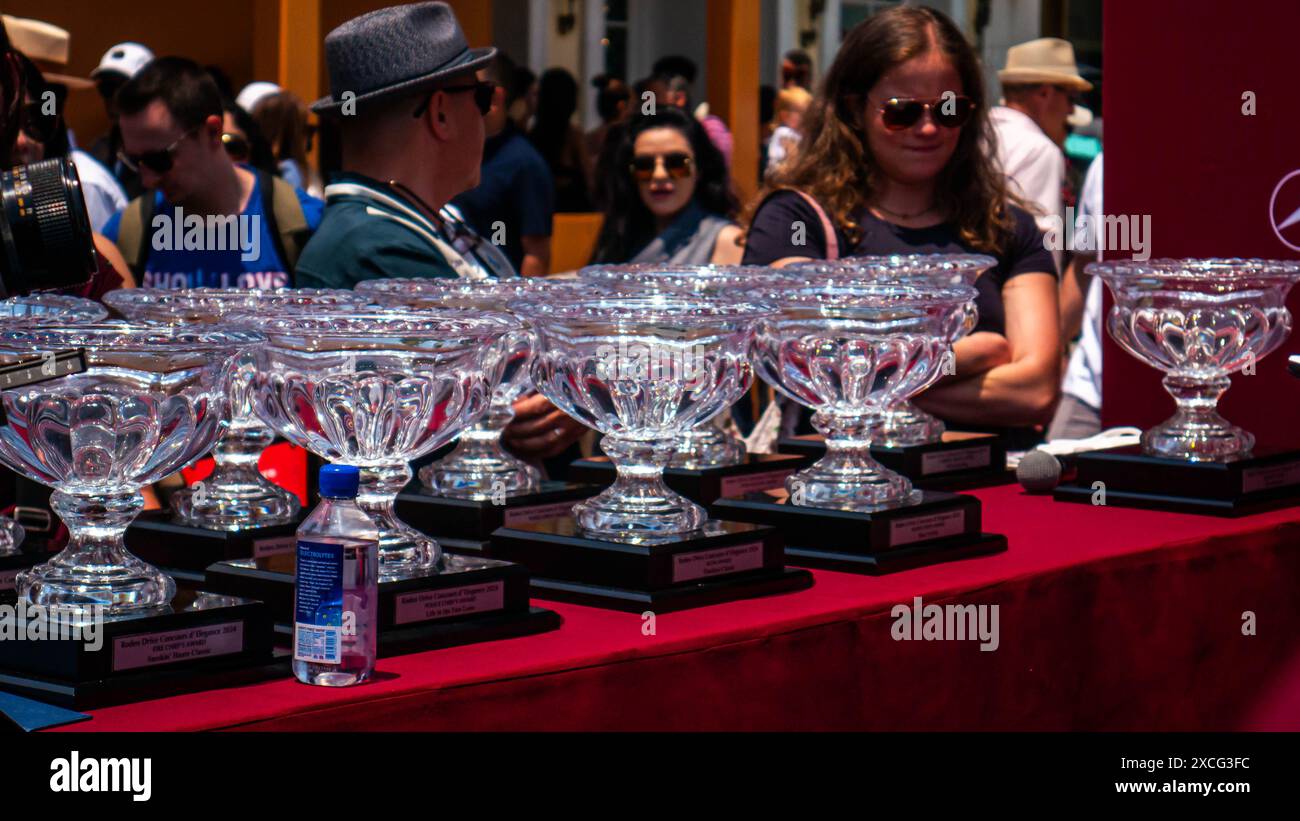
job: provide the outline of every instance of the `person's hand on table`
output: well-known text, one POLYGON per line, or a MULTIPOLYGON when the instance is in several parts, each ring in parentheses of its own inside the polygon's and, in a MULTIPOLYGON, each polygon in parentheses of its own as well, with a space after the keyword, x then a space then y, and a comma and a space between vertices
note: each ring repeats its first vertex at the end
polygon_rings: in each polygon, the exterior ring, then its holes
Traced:
POLYGON ((516 416, 503 433, 502 443, 512 452, 523 459, 536 461, 551 458, 563 452, 587 431, 586 427, 558 409, 540 394, 534 394, 517 400, 514 405, 516 416))

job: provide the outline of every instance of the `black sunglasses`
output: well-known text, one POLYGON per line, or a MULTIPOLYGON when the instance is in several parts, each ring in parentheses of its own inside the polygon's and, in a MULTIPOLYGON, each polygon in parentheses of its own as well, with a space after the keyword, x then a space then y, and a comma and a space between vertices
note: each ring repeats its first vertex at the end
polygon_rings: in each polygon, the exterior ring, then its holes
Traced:
POLYGON ((241 135, 233 133, 227 132, 221 135, 221 141, 228 155, 237 162, 243 162, 248 160, 251 154, 251 149, 249 141, 241 135))
POLYGON ((662 158, 666 174, 671 178, 678 179, 689 177, 693 172, 693 161, 690 155, 682 152, 672 152, 661 155, 647 154, 634 156, 629 166, 629 170, 638 181, 647 182, 653 179, 658 162, 662 158))
POLYGON ((974 102, 967 96, 949 96, 926 101, 913 98, 893 97, 882 102, 880 109, 884 126, 891 131, 897 131, 912 127, 921 119, 924 113, 928 111, 936 124, 946 128, 960 128, 968 121, 974 110, 974 102))
POLYGON ((158 151, 147 152, 139 155, 128 154, 123 150, 118 153, 119 160, 133 172, 138 173, 142 166, 157 174, 164 174, 171 170, 174 164, 174 156, 180 145, 184 140, 198 132, 202 125, 188 131, 166 148, 158 151))
POLYGON ((467 92, 474 92, 476 104, 481 115, 485 116, 490 111, 494 94, 496 87, 496 83, 489 81, 477 81, 472 84, 440 87, 430 91, 413 115, 414 118, 420 118, 427 112, 432 98, 432 94, 440 91, 448 93, 467 92))

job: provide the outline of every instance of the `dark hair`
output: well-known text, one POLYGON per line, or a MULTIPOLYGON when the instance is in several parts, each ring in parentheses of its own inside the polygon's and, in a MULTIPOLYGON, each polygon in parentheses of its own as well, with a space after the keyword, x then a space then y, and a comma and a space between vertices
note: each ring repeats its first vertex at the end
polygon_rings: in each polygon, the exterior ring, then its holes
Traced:
POLYGON ((603 193, 605 218, 592 259, 592 263, 624 263, 654 238, 656 231, 655 218, 641 200, 637 184, 629 170, 634 154, 635 142, 640 134, 654 128, 671 128, 684 135, 690 143, 694 157, 696 182, 694 201, 711 214, 731 218, 738 209, 738 202, 731 188, 729 175, 722 154, 712 143, 702 125, 687 113, 674 107, 662 107, 653 115, 635 117, 616 133, 611 131, 609 139, 618 141, 610 156, 609 167, 602 179, 608 186, 603 193))
POLYGON ((504 89, 506 93, 505 103, 507 108, 522 95, 527 93, 527 84, 520 90, 515 83, 515 79, 518 72, 518 68, 514 61, 503 51, 499 50, 494 58, 485 66, 484 71, 486 78, 504 89))
POLYGON ((246 111, 232 100, 226 99, 223 103, 223 113, 230 113, 236 126, 243 132, 249 143, 250 153, 246 163, 256 170, 273 175, 278 174, 278 164, 271 147, 257 121, 246 111))
POLYGON ((277 161, 289 160, 295 162, 306 175, 308 146, 313 132, 308 123, 308 109, 300 97, 287 89, 261 99, 249 113, 251 120, 264 138, 270 152, 277 161))
POLYGON ((632 97, 631 91, 622 80, 604 75, 600 75, 593 80, 593 85, 599 89, 596 104, 597 112, 603 121, 610 122, 618 116, 620 103, 626 103, 630 104, 632 97))
POLYGON ((508 97, 513 101, 527 96, 532 86, 538 80, 536 75, 529 67, 516 65, 507 81, 508 85, 508 97))
POLYGON ((562 68, 557 67, 546 70, 540 78, 536 119, 529 136, 538 150, 552 167, 559 163, 570 131, 572 118, 577 109, 578 101, 578 85, 572 74, 562 68))
POLYGON ((792 49, 784 54, 783 59, 791 62, 793 66, 804 68, 811 68, 811 58, 803 49, 792 49))
POLYGON ((138 114, 156 100, 161 100, 181 128, 186 131, 198 128, 209 116, 221 117, 223 111, 222 98, 217 85, 208 72, 192 60, 178 57, 165 57, 153 60, 118 90, 115 100, 118 109, 124 116, 138 114))
POLYGON ((666 77, 673 76, 680 76, 689 84, 693 85, 698 75, 698 70, 695 62, 689 58, 682 55, 669 55, 661 58, 653 64, 652 73, 666 77))
POLYGON ((19 58, 20 54, 12 49, 2 20, 0 20, 0 167, 7 169, 12 166, 12 158, 21 122, 22 111, 25 100, 25 77, 19 58))
POLYGON ((46 80, 38 67, 24 55, 17 53, 17 57, 22 70, 25 89, 24 96, 44 108, 44 96, 47 91, 55 94, 55 114, 45 119, 50 131, 50 137, 42 143, 45 159, 68 156, 72 149, 64 116, 64 104, 67 94, 66 86, 50 83, 46 80))
POLYGON ((990 125, 984 81, 978 57, 964 35, 947 16, 928 8, 904 6, 881 11, 859 24, 848 34, 803 120, 803 133, 807 135, 794 160, 780 169, 770 184, 754 202, 755 209, 772 190, 791 189, 802 191, 816 199, 855 245, 861 237, 858 216, 880 184, 878 165, 870 150, 863 121, 869 90, 892 68, 936 48, 951 61, 962 83, 962 91, 974 104, 974 113, 961 131, 954 154, 936 179, 936 205, 956 227, 963 242, 980 251, 997 252, 1009 238, 1014 226, 1005 179, 993 160, 996 137, 990 125))

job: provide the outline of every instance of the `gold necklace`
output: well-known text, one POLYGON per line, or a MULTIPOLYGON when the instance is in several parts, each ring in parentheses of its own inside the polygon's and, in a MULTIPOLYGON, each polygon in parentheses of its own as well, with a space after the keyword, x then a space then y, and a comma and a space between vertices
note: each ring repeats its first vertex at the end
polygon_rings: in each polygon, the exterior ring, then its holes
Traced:
POLYGON ((935 205, 933 203, 925 209, 916 213, 908 214, 893 211, 878 203, 875 208, 883 212, 888 215, 904 220, 912 220, 929 213, 935 209, 935 205))

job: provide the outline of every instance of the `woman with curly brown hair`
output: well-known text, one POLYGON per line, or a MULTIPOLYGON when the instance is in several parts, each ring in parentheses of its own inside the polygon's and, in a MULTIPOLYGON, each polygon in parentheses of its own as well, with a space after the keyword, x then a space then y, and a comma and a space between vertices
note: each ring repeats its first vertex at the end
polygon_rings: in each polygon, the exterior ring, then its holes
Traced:
POLYGON ((1048 422, 1059 395, 1060 363, 1056 268, 1031 215, 1012 201, 995 160, 984 83, 977 56, 953 21, 934 10, 900 6, 869 18, 850 32, 803 122, 804 137, 797 158, 775 175, 751 217, 744 263, 782 266, 795 261, 897 253, 988 253, 1000 263, 977 282, 980 319, 976 332, 956 345, 957 374, 927 391, 917 402, 933 414, 968 427, 1028 427, 1048 422))

